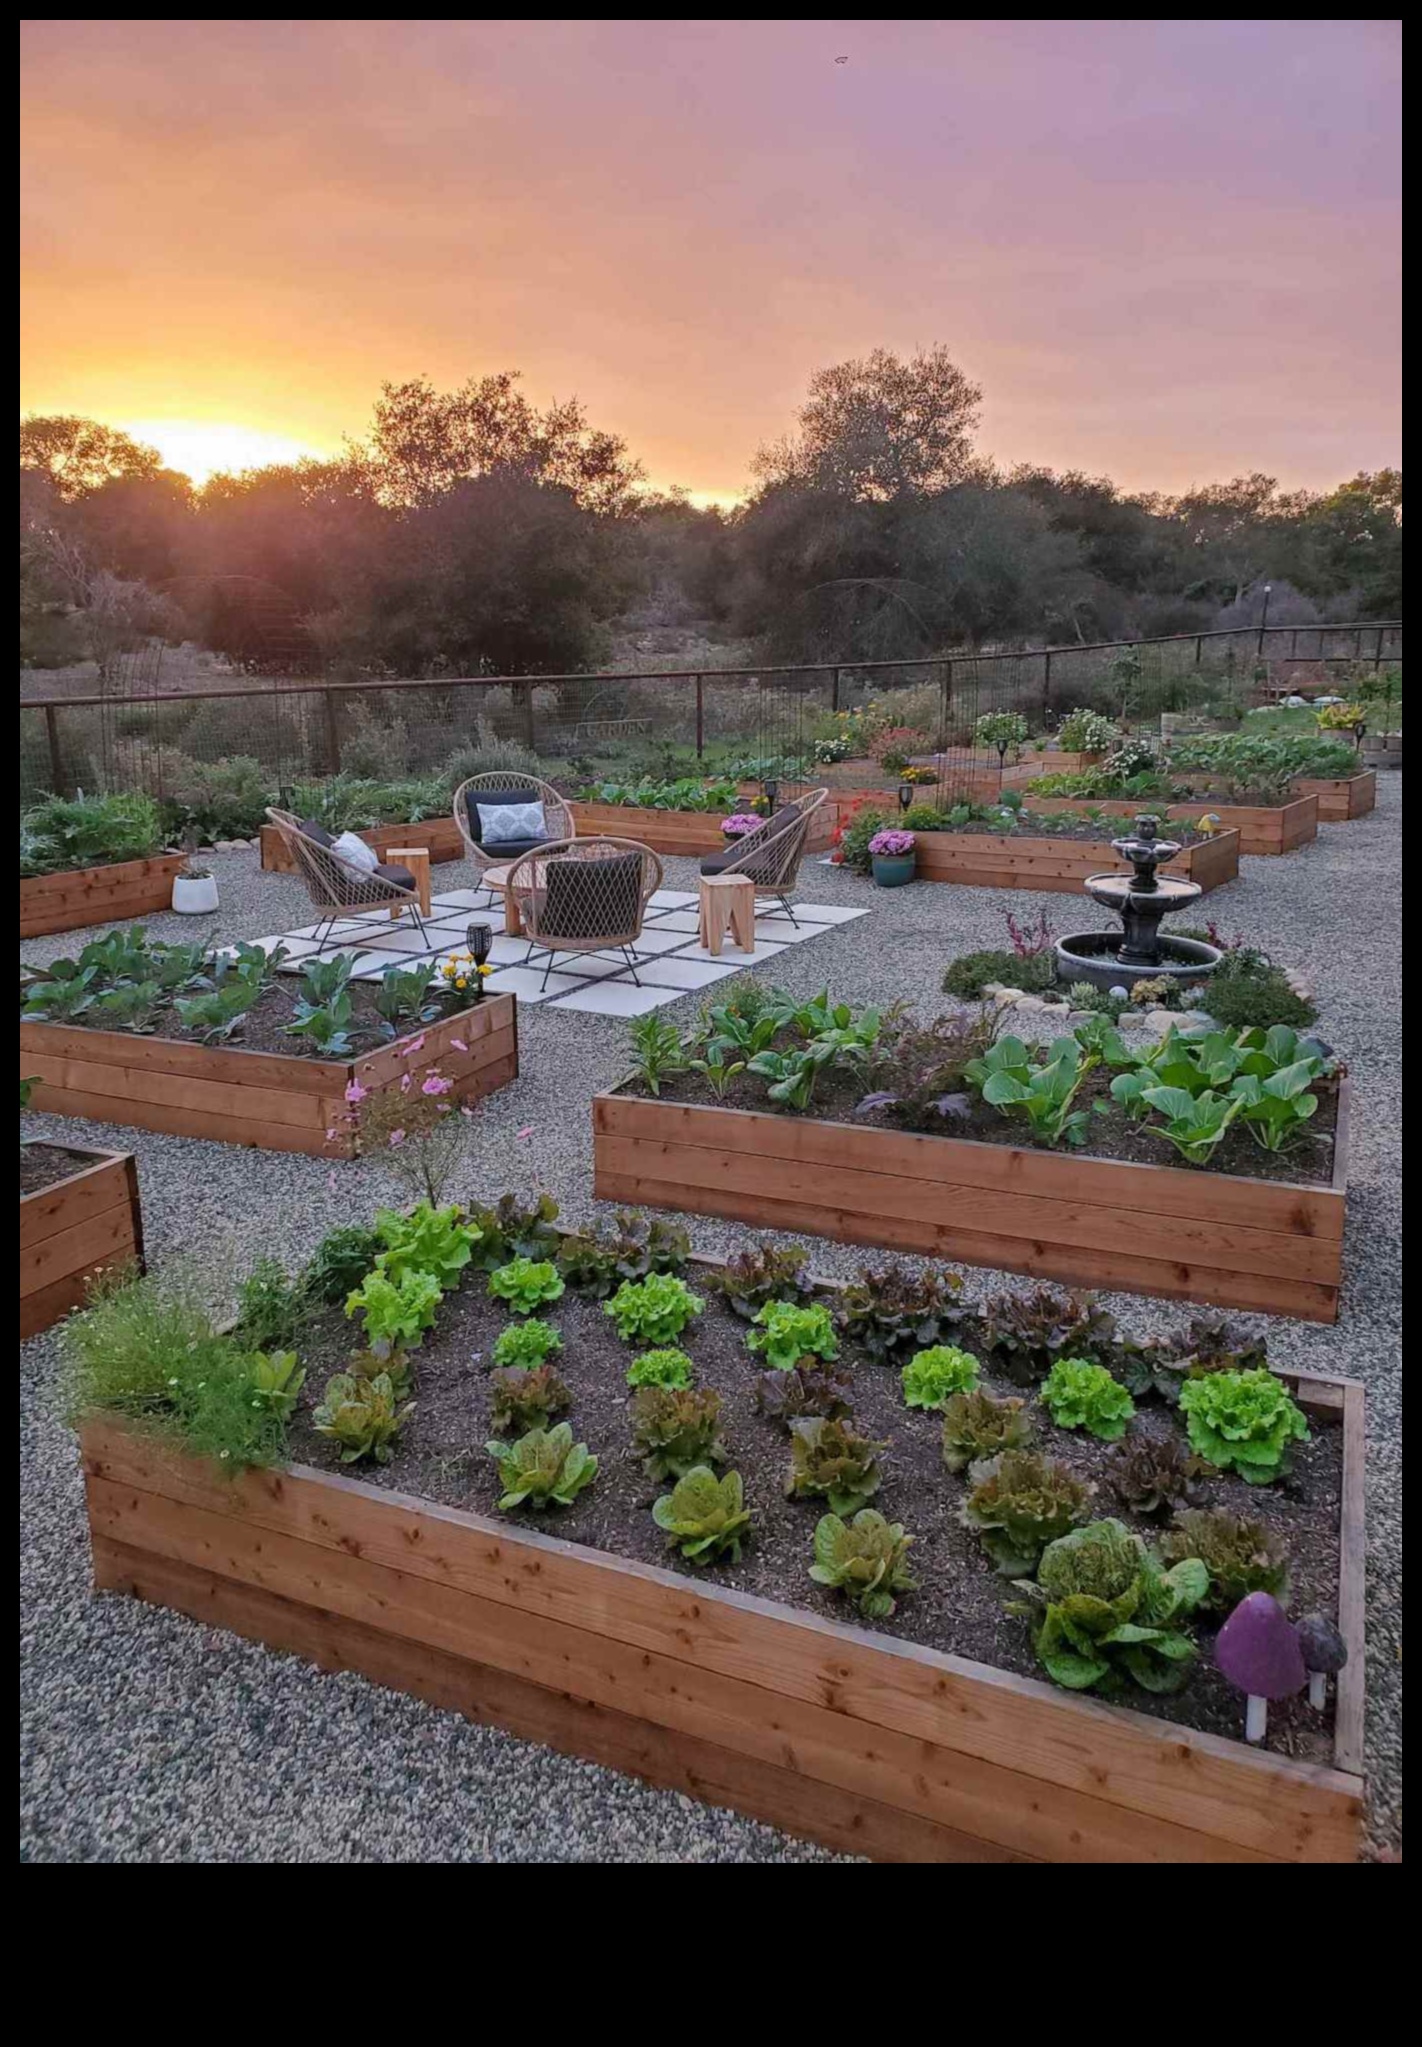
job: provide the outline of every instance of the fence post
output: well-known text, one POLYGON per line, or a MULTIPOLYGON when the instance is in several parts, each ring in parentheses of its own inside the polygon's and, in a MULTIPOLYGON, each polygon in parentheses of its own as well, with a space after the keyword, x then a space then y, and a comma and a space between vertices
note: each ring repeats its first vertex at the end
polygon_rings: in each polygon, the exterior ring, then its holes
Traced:
POLYGON ((1374 657, 1374 668, 1381 667, 1383 656, 1383 649, 1385 628, 1379 625, 1377 635, 1374 657))
POLYGON ((838 713, 840 700, 840 670, 837 666, 831 669, 831 713, 838 713))
POLYGON ((1043 712, 1044 718, 1050 713, 1052 656, 1051 651, 1047 649, 1043 656, 1043 712))
POLYGON ((53 793, 62 797, 68 793, 64 783, 62 757, 60 745, 56 706, 48 701, 44 707, 53 793))
POLYGON ((525 744, 530 752, 536 752, 535 739, 535 708, 534 685, 530 680, 519 683, 522 706, 525 744))
POLYGON ((703 677, 699 672, 695 679, 695 750, 698 760, 704 756, 704 700, 703 677))
POLYGON ((323 712, 327 773, 336 774, 341 773, 341 737, 335 693, 328 685, 323 692, 323 712))
POLYGON ((1198 667, 1201 663, 1202 657, 1202 635, 1196 635, 1194 645, 1194 665, 1198 667))

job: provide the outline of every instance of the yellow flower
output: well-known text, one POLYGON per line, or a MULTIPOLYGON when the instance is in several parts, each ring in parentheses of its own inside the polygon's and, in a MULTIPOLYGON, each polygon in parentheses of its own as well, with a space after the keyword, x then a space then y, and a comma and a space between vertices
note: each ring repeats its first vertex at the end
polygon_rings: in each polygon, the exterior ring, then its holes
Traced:
POLYGON ((454 985, 459 990, 464 990, 467 986, 467 978, 463 976, 456 977, 454 985))
POLYGON ((484 963, 478 966, 477 971, 480 976, 487 976, 492 974, 495 970, 491 964, 484 963))

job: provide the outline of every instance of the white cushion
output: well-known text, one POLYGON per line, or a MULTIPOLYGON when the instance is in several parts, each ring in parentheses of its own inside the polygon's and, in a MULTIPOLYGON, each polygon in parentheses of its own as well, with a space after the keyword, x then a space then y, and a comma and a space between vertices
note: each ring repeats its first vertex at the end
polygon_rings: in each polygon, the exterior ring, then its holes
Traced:
POLYGON ((481 843, 487 846, 519 841, 548 839, 547 826, 542 802, 536 800, 521 804, 488 805, 476 803, 481 843))
POLYGON ((331 849, 350 863, 368 872, 374 871, 379 864, 379 857, 376 851, 353 831, 348 831, 335 838, 331 849))

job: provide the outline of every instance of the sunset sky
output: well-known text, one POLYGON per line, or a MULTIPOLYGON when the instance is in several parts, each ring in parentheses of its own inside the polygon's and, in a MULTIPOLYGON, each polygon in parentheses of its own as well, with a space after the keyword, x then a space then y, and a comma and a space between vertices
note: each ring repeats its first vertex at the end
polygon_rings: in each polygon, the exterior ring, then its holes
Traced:
POLYGON ((812 369, 883 345, 904 353, 941 342, 986 392, 980 444, 1005 464, 1026 459, 1168 490, 1257 468, 1314 488, 1399 460, 1399 26, 1388 21, 964 22, 55 21, 24 27, 22 410, 81 412, 138 432, 190 473, 330 450, 364 429, 380 381, 426 374, 443 387, 498 368, 518 368, 535 403, 578 394, 594 422, 623 434, 657 483, 730 499, 745 489, 755 446, 787 431, 812 369))

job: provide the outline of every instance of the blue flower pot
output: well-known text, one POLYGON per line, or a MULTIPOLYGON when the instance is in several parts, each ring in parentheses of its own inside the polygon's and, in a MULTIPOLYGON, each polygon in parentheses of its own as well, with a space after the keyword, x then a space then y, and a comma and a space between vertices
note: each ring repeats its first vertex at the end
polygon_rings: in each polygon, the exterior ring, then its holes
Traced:
POLYGON ((916 866, 916 854, 911 853, 903 855, 871 855, 872 878, 876 886, 883 888, 895 888, 908 884, 914 879, 916 866))

